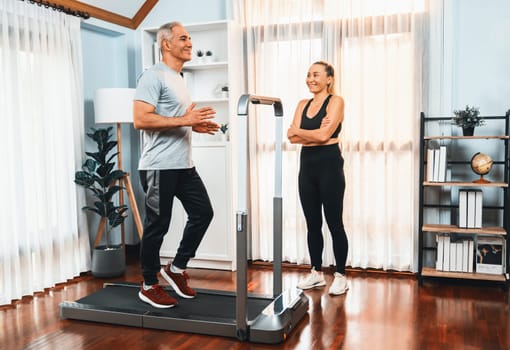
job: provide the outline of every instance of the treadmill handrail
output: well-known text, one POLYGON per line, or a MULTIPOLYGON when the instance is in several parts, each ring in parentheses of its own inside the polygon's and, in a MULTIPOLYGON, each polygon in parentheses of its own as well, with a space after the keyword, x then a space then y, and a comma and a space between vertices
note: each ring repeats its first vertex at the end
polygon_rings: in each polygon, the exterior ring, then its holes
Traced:
POLYGON ((238 115, 247 116, 248 112, 249 102, 252 102, 253 104, 257 104, 274 105, 275 117, 283 117, 283 108, 282 103, 280 98, 274 97, 263 96, 247 94, 245 94, 240 97, 238 104, 238 115))
POLYGON ((273 213, 274 217, 273 232, 274 259, 273 264, 273 296, 275 297, 282 292, 282 189, 282 158, 283 108, 280 98, 245 94, 239 98, 238 107, 238 128, 239 132, 238 139, 238 183, 239 187, 238 196, 238 209, 236 213, 237 279, 236 321, 238 338, 242 340, 249 336, 248 321, 246 317, 247 287, 247 211, 246 189, 248 144, 247 140, 248 122, 248 111, 250 102, 256 104, 273 105, 275 117, 275 192, 273 213))

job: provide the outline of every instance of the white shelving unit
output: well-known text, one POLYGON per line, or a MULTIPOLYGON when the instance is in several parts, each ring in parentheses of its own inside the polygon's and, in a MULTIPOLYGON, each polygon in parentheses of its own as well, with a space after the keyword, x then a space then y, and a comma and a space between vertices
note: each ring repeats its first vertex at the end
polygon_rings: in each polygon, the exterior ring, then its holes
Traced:
MULTIPOLYGON (((235 128, 236 104, 240 94, 240 88, 242 83, 240 79, 242 50, 242 31, 239 26, 231 21, 215 21, 206 23, 182 24, 190 34, 193 45, 193 60, 184 64, 183 75, 193 100, 198 106, 212 106, 217 112, 215 121, 220 124, 229 123, 229 135, 235 128), (197 50, 213 52, 212 59, 199 59, 196 54, 197 50), (229 89, 228 96, 221 91, 221 87, 226 85, 229 89)), ((235 234, 233 201, 235 185, 232 169, 236 168, 232 160, 232 154, 236 154, 232 148, 233 142, 225 141, 221 134, 211 135, 193 133, 193 158, 195 165, 207 188, 214 210, 214 218, 198 250, 195 258, 190 261, 189 266, 194 267, 235 270, 235 234)), ((163 264, 174 257, 181 238, 187 217, 179 201, 175 200, 170 228, 164 240, 160 253, 163 264)), ((155 48, 157 28, 147 28, 142 30, 141 50, 143 71, 159 61, 158 52, 155 48)))

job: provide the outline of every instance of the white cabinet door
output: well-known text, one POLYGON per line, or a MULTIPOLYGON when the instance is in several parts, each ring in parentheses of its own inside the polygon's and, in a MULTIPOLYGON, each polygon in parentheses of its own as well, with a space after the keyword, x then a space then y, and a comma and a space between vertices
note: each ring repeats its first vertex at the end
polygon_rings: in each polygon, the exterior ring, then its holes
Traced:
MULTIPOLYGON (((195 267, 225 269, 231 270, 235 269, 233 249, 233 241, 235 236, 231 223, 233 216, 230 194, 231 194, 229 154, 228 142, 212 142, 193 147, 193 157, 196 168, 206 187, 214 210, 214 217, 200 245, 195 258, 190 261, 188 267, 195 267)), ((179 201, 175 198, 171 224, 160 251, 161 261, 165 263, 174 256, 181 238, 187 217, 179 201)))

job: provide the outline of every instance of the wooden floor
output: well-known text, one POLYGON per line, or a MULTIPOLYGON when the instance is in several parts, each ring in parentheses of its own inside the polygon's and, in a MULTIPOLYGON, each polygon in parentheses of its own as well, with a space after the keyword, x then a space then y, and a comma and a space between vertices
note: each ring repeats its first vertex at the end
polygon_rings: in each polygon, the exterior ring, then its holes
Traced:
MULTIPOLYGON (((330 273, 326 276, 328 284, 325 288, 305 292, 310 302, 308 314, 294 330, 284 343, 274 346, 239 342, 235 339, 109 325, 82 321, 64 320, 59 319, 59 302, 67 300, 76 300, 100 288, 105 281, 86 275, 47 291, 0 308, 0 349, 116 349, 120 350, 141 349, 307 349, 368 349, 372 350, 389 349, 510 349, 510 321, 508 293, 499 286, 461 285, 448 282, 427 281, 420 287, 413 275, 371 272, 347 271, 351 289, 343 296, 331 297, 326 293, 332 278, 330 273)), ((192 287, 234 290, 235 275, 230 272, 211 270, 189 269, 192 287)), ((272 283, 272 272, 264 267, 256 264, 249 269, 249 291, 261 293, 271 293, 272 283)), ((306 270, 297 268, 284 268, 284 288, 295 286, 299 278, 305 275, 306 270)), ((119 280, 140 281, 140 273, 136 258, 130 258, 125 276, 119 280)))

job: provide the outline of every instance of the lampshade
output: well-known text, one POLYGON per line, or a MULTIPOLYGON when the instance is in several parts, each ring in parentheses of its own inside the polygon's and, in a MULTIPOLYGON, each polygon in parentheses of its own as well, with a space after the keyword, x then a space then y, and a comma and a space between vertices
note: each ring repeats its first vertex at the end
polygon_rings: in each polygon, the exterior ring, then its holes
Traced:
POLYGON ((135 89, 129 88, 102 88, 96 90, 94 100, 95 123, 99 124, 104 123, 133 123, 133 102, 135 89))

